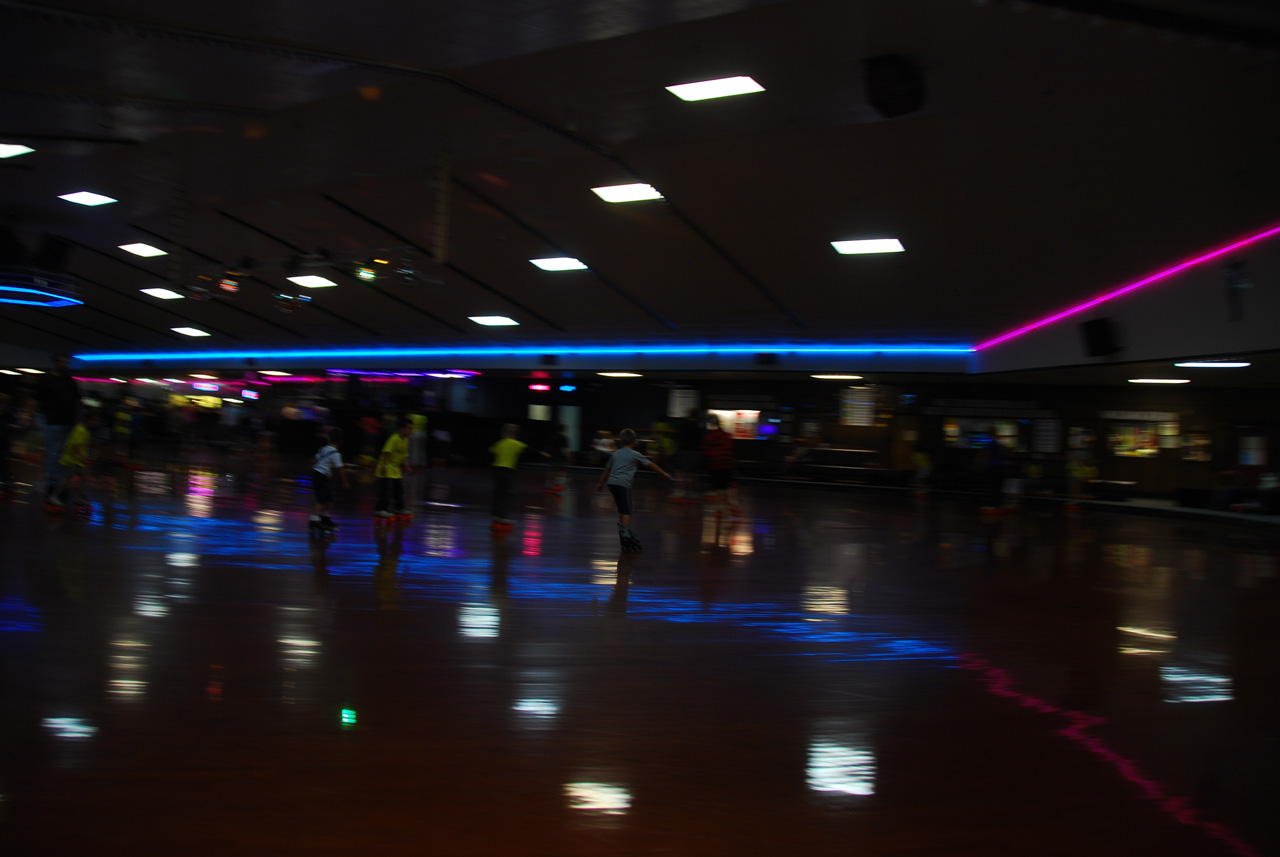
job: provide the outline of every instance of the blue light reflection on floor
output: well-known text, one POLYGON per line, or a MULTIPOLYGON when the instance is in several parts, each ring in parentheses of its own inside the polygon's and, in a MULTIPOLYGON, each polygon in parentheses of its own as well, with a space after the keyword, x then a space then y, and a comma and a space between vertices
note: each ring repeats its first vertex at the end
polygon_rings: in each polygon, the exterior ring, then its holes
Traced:
POLYGON ((0 600, 0 633, 9 632, 37 632, 43 630, 43 619, 40 611, 18 596, 8 596, 0 600))
MULTIPOLYGON (((886 631, 857 627, 881 624, 884 620, 854 615, 817 617, 792 605, 771 602, 707 603, 655 587, 632 587, 626 594, 626 615, 633 620, 702 624, 716 623, 799 644, 842 648, 800 654, 832 661, 954 659, 957 652, 938 643, 899 637, 886 631)), ((284 535, 262 532, 246 521, 141 513, 133 518, 139 531, 164 532, 187 540, 183 549, 196 552, 209 564, 271 571, 315 571, 315 559, 307 549, 304 520, 298 515, 296 532, 284 535)), ((474 600, 478 589, 490 588, 494 561, 493 555, 425 556, 407 552, 399 556, 397 582, 400 591, 427 599, 461 602, 474 600)), ((530 580, 504 574, 503 598, 508 601, 559 601, 573 606, 563 615, 575 617, 596 615, 611 588, 589 580, 599 571, 586 566, 549 567, 539 562, 538 575, 582 576, 583 580, 530 580)), ((376 543, 341 539, 323 546, 325 571, 329 579, 371 579, 375 576, 379 554, 376 543)), ((171 549, 164 545, 132 545, 129 549, 161 553, 171 549)), ((403 547, 417 549, 418 541, 410 530, 403 547)))

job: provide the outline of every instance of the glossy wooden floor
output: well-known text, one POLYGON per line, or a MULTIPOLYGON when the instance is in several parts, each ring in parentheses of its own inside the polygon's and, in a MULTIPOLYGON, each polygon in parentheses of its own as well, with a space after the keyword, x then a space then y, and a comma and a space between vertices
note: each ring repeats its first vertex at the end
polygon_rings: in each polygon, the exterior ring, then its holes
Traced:
POLYGON ((487 526, 487 473, 434 472, 414 488, 418 518, 404 530, 375 531, 368 517, 368 487, 339 507, 340 535, 332 544, 307 538, 305 486, 267 474, 179 470, 138 474, 135 494, 104 498, 90 520, 50 519, 20 497, 0 509, 0 853, 8 855, 752 855, 1244 855, 1280 853, 1276 825, 1280 656, 1275 541, 1264 532, 1133 516, 1027 510, 991 522, 966 502, 773 486, 744 487, 739 520, 664 500, 665 486, 642 484, 635 527, 646 551, 620 556, 610 501, 584 476, 560 496, 544 495, 539 474, 521 474, 515 531, 496 541, 487 526))

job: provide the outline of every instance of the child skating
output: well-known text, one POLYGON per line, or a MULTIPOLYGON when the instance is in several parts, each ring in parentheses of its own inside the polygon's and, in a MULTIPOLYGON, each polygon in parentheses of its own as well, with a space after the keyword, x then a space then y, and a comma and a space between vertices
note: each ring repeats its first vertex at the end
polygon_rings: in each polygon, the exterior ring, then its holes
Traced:
MULTIPOLYGON (((491 509, 491 528, 498 532, 510 530, 512 526, 507 510, 511 486, 520 458, 527 448, 526 444, 518 440, 519 428, 516 424, 505 424, 501 429, 502 437, 489 448, 494 457, 492 471, 494 476, 491 509)), ((551 457, 545 452, 539 452, 545 458, 551 457)))
POLYGON ((408 439, 412 429, 412 423, 406 419, 399 423, 398 430, 388 437, 383 447, 375 469, 378 487, 375 515, 375 522, 387 523, 389 519, 404 521, 409 519, 410 512, 405 505, 403 487, 404 470, 408 467, 406 460, 408 456, 408 439))
POLYGON ((619 447, 607 460, 597 486, 597 491, 603 491, 606 484, 615 501, 618 512, 618 528, 623 551, 637 551, 643 548, 631 529, 632 506, 632 484, 637 468, 642 465, 653 470, 668 480, 673 477, 633 448, 637 438, 633 429, 624 429, 618 436, 619 447))
POLYGON ((340 477, 344 490, 349 490, 350 486, 338 445, 342 442, 343 434, 341 429, 334 428, 329 431, 326 444, 317 452, 314 460, 312 477, 314 500, 314 508, 310 520, 310 528, 313 533, 331 534, 336 530, 337 526, 328 513, 333 501, 333 480, 335 473, 340 477))
POLYGON ((69 503, 77 514, 87 514, 91 509, 86 490, 91 430, 97 423, 94 413, 82 411, 78 416, 75 424, 68 436, 58 462, 64 474, 47 501, 46 509, 50 511, 62 511, 69 503))

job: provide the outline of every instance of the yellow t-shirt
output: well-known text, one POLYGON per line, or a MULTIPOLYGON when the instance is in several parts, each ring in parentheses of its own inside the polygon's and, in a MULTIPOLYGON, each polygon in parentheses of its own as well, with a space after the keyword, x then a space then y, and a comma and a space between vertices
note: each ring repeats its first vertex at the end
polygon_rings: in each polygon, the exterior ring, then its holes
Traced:
POLYGON ((83 467, 87 466, 87 457, 90 435, 87 427, 78 423, 72 430, 69 435, 59 459, 59 464, 63 466, 83 467))
POLYGON ((384 445, 375 474, 377 477, 398 479, 403 477, 402 466, 408 456, 408 439, 397 432, 389 437, 384 445))
POLYGON ((503 438, 490 447, 490 451, 494 456, 493 466, 515 469, 522 453, 527 448, 526 444, 512 438, 503 438))

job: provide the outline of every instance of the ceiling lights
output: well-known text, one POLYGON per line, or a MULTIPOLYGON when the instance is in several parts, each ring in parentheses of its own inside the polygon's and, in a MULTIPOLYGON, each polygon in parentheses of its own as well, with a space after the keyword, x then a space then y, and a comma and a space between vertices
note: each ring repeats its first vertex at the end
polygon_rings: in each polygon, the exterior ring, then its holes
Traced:
POLYGON ((272 376, 287 377, 291 376, 294 373, 274 370, 260 370, 259 374, 272 376))
POLYGON ((337 285, 337 283, 325 277, 316 275, 303 275, 288 277, 289 281, 306 288, 317 288, 332 287, 337 285))
POLYGON ((838 253, 846 255, 873 254, 901 252, 905 249, 899 239, 893 238, 870 239, 835 241, 830 242, 838 253))
POLYGON ((596 187, 591 189, 603 200, 612 203, 616 203, 647 200, 662 199, 662 195, 649 184, 637 183, 623 185, 596 187))
POLYGON ((533 259, 529 260, 532 264, 545 271, 555 271, 586 270, 587 266, 578 259, 569 257, 550 257, 552 258, 533 259))
POLYGON ((642 377, 641 373, 623 372, 597 372, 598 375, 606 377, 621 378, 642 377))
POLYGON ((669 86, 665 88, 684 101, 697 101, 765 91, 763 87, 748 75, 669 86))
POLYGON ((32 148, 18 144, 8 144, 0 143, 0 159, 5 159, 36 151, 32 148))
POLYGON ((155 247, 144 243, 131 243, 133 244, 118 245, 119 248, 135 255, 143 257, 152 257, 168 255, 167 251, 155 247))
POLYGON ((199 329, 191 327, 174 327, 170 330, 185 335, 195 337, 199 337, 210 336, 211 334, 199 329))
POLYGON ((60 195, 58 198, 71 202, 87 206, 96 206, 119 201, 108 196, 86 191, 77 192, 60 195))
POLYGON ((1129 379, 1128 382, 1138 384, 1181 384, 1190 383, 1190 379, 1168 379, 1146 378, 1140 378, 1138 379, 1129 379))
POLYGON ((217 380, 219 376, 215 375, 203 374, 198 374, 192 373, 189 377, 202 379, 207 380, 217 380))
POLYGON ((508 317, 502 316, 478 316, 476 317, 469 317, 469 320, 481 325, 488 326, 514 326, 520 323, 508 317))
POLYGON ((17 367, 18 371, 21 372, 31 374, 44 374, 46 373, 42 370, 31 368, 27 368, 17 367))
POLYGON ((811 378, 823 380, 862 380, 864 376, 851 374, 815 374, 810 376, 811 378))
POLYGON ((1182 362, 1174 363, 1175 367, 1188 368, 1244 368, 1253 365, 1249 362, 1208 361, 1203 362, 1182 362))
POLYGON ((182 299, 183 295, 170 289, 157 287, 155 288, 148 288, 139 290, 143 293, 159 299, 165 300, 182 299))

